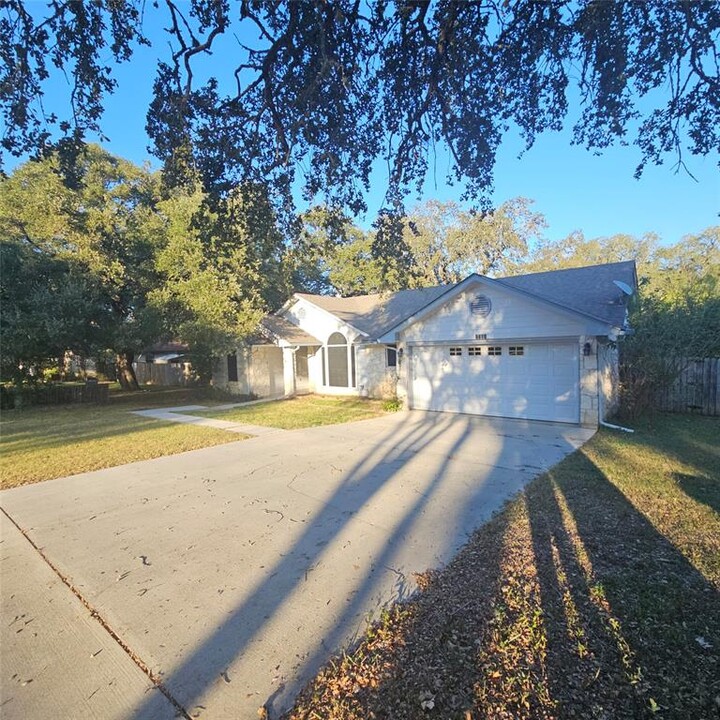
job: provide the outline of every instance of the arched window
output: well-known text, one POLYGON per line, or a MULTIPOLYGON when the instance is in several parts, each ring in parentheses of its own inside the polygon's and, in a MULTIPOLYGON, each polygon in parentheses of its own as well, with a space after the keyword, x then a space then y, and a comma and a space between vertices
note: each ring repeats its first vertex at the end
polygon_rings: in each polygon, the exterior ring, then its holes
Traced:
POLYGON ((322 367, 322 384, 327 387, 333 387, 356 388, 356 374, 355 345, 349 344, 346 337, 342 333, 336 332, 331 334, 321 351, 322 367))
POLYGON ((349 387, 348 356, 348 345, 346 337, 342 333, 334 332, 328 339, 325 350, 327 358, 327 378, 326 385, 334 387, 349 387))

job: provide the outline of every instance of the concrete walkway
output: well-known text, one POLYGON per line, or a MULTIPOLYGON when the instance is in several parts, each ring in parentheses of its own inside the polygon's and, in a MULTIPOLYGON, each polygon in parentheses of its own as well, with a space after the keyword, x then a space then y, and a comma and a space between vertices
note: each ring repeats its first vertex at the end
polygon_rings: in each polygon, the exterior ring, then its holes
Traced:
POLYGON ((583 444, 593 432, 572 426, 402 411, 366 421, 285 432, 3 491, 0 504, 11 520, 2 531, 2 663, 0 669, 0 713, 4 719, 86 718, 136 720, 171 718, 177 703, 184 718, 256 720, 258 708, 266 704, 273 718, 291 703, 296 692, 329 656, 358 635, 385 604, 415 590, 414 573, 446 563, 472 532, 529 480, 583 444))
MULTIPOLYGON (((283 430, 277 428, 240 423, 214 418, 183 414, 194 411, 204 411, 208 410, 221 411, 256 404, 254 401, 250 403, 234 403, 215 406, 191 405, 135 411, 131 411, 132 414, 167 421, 213 428, 244 435, 255 436, 262 436, 284 432, 283 430)), ((268 402, 266 399, 258 402, 268 402)))

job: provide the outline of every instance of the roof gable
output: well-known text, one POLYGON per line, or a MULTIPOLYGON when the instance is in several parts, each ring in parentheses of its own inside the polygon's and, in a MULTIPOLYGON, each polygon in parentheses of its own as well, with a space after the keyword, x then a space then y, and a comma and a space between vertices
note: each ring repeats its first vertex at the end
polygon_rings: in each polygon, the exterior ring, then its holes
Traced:
POLYGON ((276 315, 267 315, 261 321, 260 328, 264 335, 276 342, 300 346, 315 346, 323 344, 320 340, 283 317, 276 315))
POLYGON ((452 288, 454 286, 435 286, 437 287, 398 291, 394 293, 365 295, 352 297, 321 296, 299 293, 295 296, 305 300, 333 315, 349 326, 360 331, 371 339, 376 339, 395 326, 452 288))
POLYGON ((634 261, 606 264, 493 279, 474 274, 454 285, 443 285, 421 289, 403 290, 394 293, 344 297, 325 296, 298 293, 285 306, 285 310, 300 299, 319 308, 371 340, 386 339, 390 333, 406 326, 422 315, 426 314, 456 295, 473 283, 496 284, 536 302, 550 306, 562 313, 582 316, 619 329, 625 325, 627 298, 613 280, 620 280, 634 289, 638 286, 634 261))

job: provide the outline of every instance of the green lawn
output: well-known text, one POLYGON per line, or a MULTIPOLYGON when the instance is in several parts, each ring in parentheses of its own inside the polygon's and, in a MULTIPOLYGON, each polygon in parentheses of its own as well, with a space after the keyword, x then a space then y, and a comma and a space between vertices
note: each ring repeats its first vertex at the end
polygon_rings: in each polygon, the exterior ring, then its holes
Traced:
POLYGON ((177 388, 150 388, 137 392, 112 392, 108 405, 74 405, 3 411, 0 421, 0 487, 6 488, 78 473, 239 440, 243 437, 224 431, 169 423, 130 414, 130 410, 191 404, 209 404, 223 401, 215 395, 204 390, 177 388))
POLYGON ((220 419, 257 425, 275 427, 287 430, 347 422, 371 418, 384 414, 383 401, 351 397, 344 397, 313 395, 308 395, 287 400, 264 403, 222 411, 204 411, 191 413, 197 415, 210 416, 220 419))
MULTIPOLYGON (((195 404, 210 405, 227 402, 228 398, 204 389, 166 388, 149 388, 136 393, 113 389, 107 406, 75 405, 4 411, 0 420, 0 487, 7 488, 16 486, 239 440, 244 436, 221 430, 165 422, 130 414, 130 410, 195 404)), ((291 429, 366 419, 383 413, 382 402, 356 398, 309 396, 285 401, 265 403, 228 411, 199 413, 252 424, 291 429)))
POLYGON ((331 661, 306 688, 287 717, 296 719, 429 718, 466 720, 523 718, 716 719, 720 716, 720 419, 662 415, 638 422, 633 435, 602 429, 587 445, 537 480, 476 534, 444 570, 419 577, 422 590, 408 602, 392 606, 356 647, 331 661))

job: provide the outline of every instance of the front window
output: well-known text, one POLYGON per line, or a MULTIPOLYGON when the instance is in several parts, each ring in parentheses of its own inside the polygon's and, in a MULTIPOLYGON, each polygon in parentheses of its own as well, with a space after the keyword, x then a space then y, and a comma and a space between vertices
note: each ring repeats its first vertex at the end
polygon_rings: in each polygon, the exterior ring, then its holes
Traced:
POLYGON ((227 357, 227 376, 229 382, 238 382, 238 377, 237 354, 228 354, 227 357))
POLYGON ((386 366, 394 368, 397 367, 397 350, 395 346, 390 347, 386 347, 386 366))
POLYGON ((331 334, 323 350, 323 378, 326 385, 332 387, 355 387, 355 349, 353 345, 349 345, 346 338, 342 333, 338 332, 331 334))

